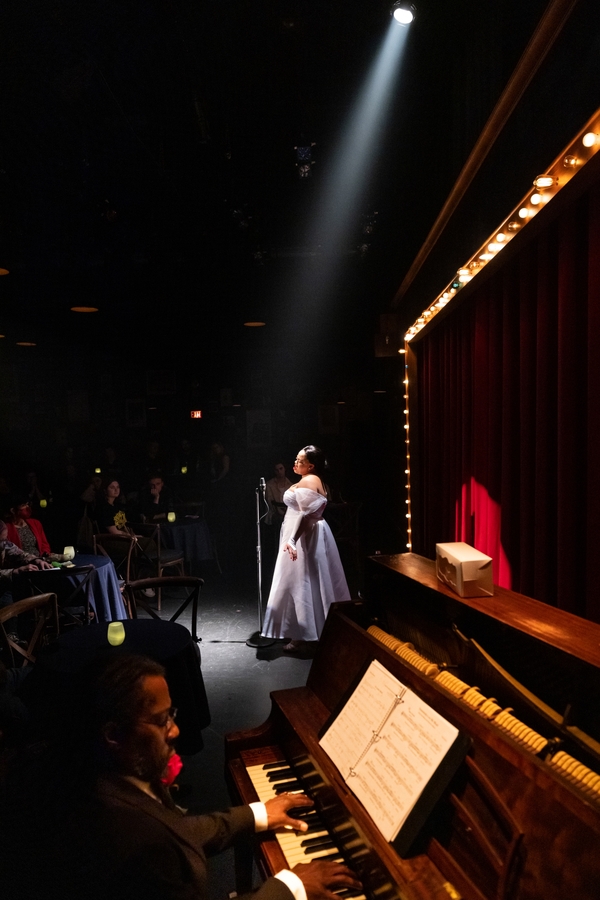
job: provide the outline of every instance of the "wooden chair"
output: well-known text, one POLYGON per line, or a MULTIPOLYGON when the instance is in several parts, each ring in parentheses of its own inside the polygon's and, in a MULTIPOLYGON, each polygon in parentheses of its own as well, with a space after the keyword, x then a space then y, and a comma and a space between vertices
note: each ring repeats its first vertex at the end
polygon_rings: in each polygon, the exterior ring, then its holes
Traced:
POLYGON ((137 545, 136 536, 125 532, 123 537, 118 537, 110 533, 102 533, 94 535, 94 554, 107 556, 113 561, 118 576, 122 581, 127 582, 131 580, 132 576, 132 561, 137 545))
POLYGON ((197 621, 199 592, 204 583, 202 578, 185 575, 186 576, 171 576, 141 579, 129 582, 125 585, 124 593, 132 618, 137 618, 137 606, 143 608, 152 618, 161 619, 157 612, 147 602, 142 592, 150 587, 157 592, 164 587, 174 587, 190 589, 188 594, 168 621, 175 622, 191 603, 192 609, 192 624, 191 632, 193 640, 198 643, 201 639, 197 633, 197 621))
POLYGON ((95 569, 93 565, 75 566, 68 569, 63 569, 61 573, 56 573, 40 570, 26 575, 31 595, 47 593, 47 587, 55 587, 59 614, 69 621, 65 624, 85 625, 89 624, 92 618, 90 606, 89 589, 89 584, 95 573, 95 569))
POLYGON ((0 642, 13 668, 23 667, 34 663, 38 649, 42 645, 48 634, 51 619, 55 637, 59 632, 58 607, 56 593, 44 593, 36 596, 25 598, 0 609, 0 642), (35 619, 35 625, 25 648, 21 646, 8 637, 5 627, 5 623, 13 618, 33 612, 35 619))
MULTIPOLYGON (((144 577, 144 569, 148 569, 150 573, 148 577, 162 579, 165 571, 169 569, 175 569, 181 577, 185 577, 185 558, 181 551, 164 547, 164 543, 162 539, 160 523, 135 524, 136 533, 146 538, 148 542, 152 541, 157 550, 152 549, 148 546, 144 547, 138 542, 136 554, 137 577, 144 577)), ((161 590, 158 586, 157 593, 157 609, 161 610, 161 590)))

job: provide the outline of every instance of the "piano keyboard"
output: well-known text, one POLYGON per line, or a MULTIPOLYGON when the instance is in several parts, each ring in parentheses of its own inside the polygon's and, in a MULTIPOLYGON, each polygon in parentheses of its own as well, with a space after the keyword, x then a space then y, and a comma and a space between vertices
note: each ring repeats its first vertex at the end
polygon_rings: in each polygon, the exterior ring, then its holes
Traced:
MULTIPOLYGON (((308 863, 316 859, 346 862, 314 808, 308 807, 289 811, 293 818, 300 819, 308 825, 308 831, 298 833, 291 831, 276 832, 275 836, 285 857, 289 869, 300 863, 308 863)), ((281 793, 305 793, 304 789, 287 762, 280 761, 261 765, 250 765, 246 770, 260 801, 264 803, 281 793)), ((367 900, 363 892, 348 889, 335 891, 339 896, 361 900, 367 900)))

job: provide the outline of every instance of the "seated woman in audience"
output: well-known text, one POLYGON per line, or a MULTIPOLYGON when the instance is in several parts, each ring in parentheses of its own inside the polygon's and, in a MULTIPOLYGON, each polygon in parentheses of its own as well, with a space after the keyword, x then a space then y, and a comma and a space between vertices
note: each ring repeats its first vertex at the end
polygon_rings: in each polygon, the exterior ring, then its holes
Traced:
POLYGON ((61 554, 52 552, 41 522, 32 516, 31 504, 27 498, 21 498, 10 507, 10 521, 6 522, 9 541, 13 543, 20 549, 37 557, 42 557, 59 562, 64 562, 68 558, 61 554))
POLYGON ((283 500, 283 495, 292 484, 286 473, 285 465, 281 462, 277 462, 274 467, 274 476, 266 482, 266 486, 265 499, 269 507, 269 511, 265 519, 266 524, 275 524, 280 526, 283 520, 287 508, 283 500))
POLYGON ((109 477, 102 480, 102 487, 96 505, 96 519, 98 527, 100 533, 109 533, 119 537, 128 537, 127 520, 124 505, 121 498, 121 490, 119 482, 109 477))
MULTIPOLYGON (((96 521, 100 533, 113 535, 122 538, 129 538, 134 532, 128 528, 124 505, 121 501, 121 490, 118 481, 107 477, 103 482, 103 488, 96 507, 96 521)), ((153 540, 147 537, 136 535, 136 544, 146 554, 156 554, 157 550, 156 545, 153 540)), ((149 597, 153 597, 155 593, 151 587, 142 592, 149 597)))

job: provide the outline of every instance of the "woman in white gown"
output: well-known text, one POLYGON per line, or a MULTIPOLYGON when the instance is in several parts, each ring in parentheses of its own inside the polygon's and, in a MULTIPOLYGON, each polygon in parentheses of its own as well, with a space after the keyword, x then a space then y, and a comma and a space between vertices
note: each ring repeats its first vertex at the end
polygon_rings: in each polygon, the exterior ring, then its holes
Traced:
POLYGON ((295 652, 304 641, 315 641, 319 639, 331 603, 351 599, 337 547, 330 528, 322 516, 327 503, 326 488, 322 479, 325 462, 323 452, 312 444, 299 452, 294 465, 294 472, 301 476, 301 480, 286 491, 283 498, 287 508, 281 531, 280 547, 265 615, 262 633, 264 637, 289 639, 283 650, 295 652))

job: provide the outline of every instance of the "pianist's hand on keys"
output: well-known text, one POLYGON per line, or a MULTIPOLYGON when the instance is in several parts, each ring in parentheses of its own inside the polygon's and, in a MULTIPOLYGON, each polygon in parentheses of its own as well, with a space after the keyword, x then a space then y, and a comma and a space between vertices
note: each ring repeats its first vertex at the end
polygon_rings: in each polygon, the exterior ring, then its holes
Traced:
MULTIPOLYGON (((359 889, 361 885, 354 876, 351 870, 340 860, 323 860, 315 859, 309 863, 300 863, 294 866, 292 870, 303 883, 308 900, 340 900, 340 893, 333 893, 332 889, 359 889)), ((314 805, 312 800, 303 793, 286 793, 270 798, 265 802, 268 818, 269 829, 292 828, 297 831, 306 832, 309 827, 307 822, 288 816, 289 809, 299 810, 303 807, 309 808, 314 805)))
POLYGON ((288 810, 292 808, 311 807, 314 805, 312 800, 304 794, 300 793, 282 793, 264 802, 268 817, 268 826, 270 830, 275 830, 279 828, 289 828, 299 831, 306 831, 308 826, 305 822, 299 819, 291 818, 288 814, 288 810))
POLYGON ((305 888, 308 900, 340 900, 340 889, 351 889, 355 891, 361 888, 361 883, 356 879, 351 871, 344 863, 320 860, 315 860, 307 864, 302 863, 298 864, 292 869, 293 873, 299 877, 305 888))

